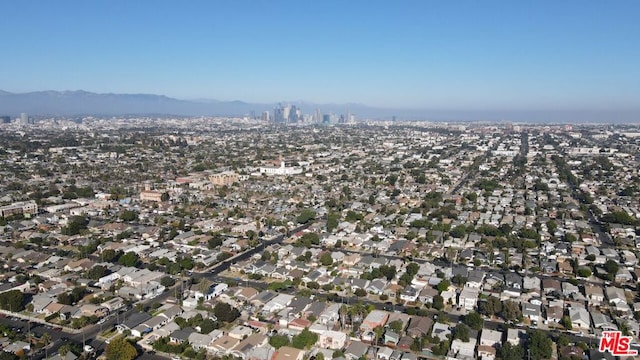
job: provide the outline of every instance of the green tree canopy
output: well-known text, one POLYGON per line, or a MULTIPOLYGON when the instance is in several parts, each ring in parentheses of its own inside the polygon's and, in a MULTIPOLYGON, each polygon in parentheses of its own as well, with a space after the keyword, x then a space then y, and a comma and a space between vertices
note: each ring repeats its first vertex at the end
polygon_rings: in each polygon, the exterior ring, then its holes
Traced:
POLYGON ((520 360, 525 359, 524 349, 522 346, 514 345, 507 341, 497 350, 497 357, 502 360, 520 360))
POLYGON ((316 212, 312 209, 303 209, 296 219, 297 222, 301 224, 306 224, 314 220, 316 216, 316 212))
POLYGON ((131 360, 135 359, 138 355, 137 351, 133 345, 124 337, 117 337, 110 342, 107 346, 105 352, 108 360, 131 360))
POLYGON ((234 307, 224 302, 220 302, 215 305, 214 310, 214 314, 219 321, 228 322, 232 322, 240 316, 240 312, 234 307))
POLYGON ((546 333, 539 330, 534 330, 528 334, 528 344, 529 354, 530 358, 534 360, 547 359, 551 357, 552 353, 552 341, 550 337, 546 333))
POLYGON ((132 210, 125 210, 120 213, 119 217, 122 221, 129 222, 136 221, 138 218, 138 214, 136 211, 132 210))
POLYGON ((327 231, 330 232, 338 226, 339 222, 339 214, 334 212, 332 212, 328 214, 327 221, 327 231))
POLYGON ((287 336, 285 335, 274 335, 270 337, 269 342, 270 345, 277 349, 281 347, 289 345, 289 340, 287 336))
POLYGON ((489 296, 486 301, 482 301, 478 306, 478 310, 482 315, 492 316, 498 314, 502 312, 502 304, 498 298, 494 296, 489 296))
POLYGON ((470 331, 468 326, 462 323, 459 323, 454 329, 454 339, 458 339, 462 341, 467 342, 469 341, 470 331))
POLYGON ((0 294, 0 307, 5 310, 9 310, 14 312, 18 312, 24 310, 24 294, 19 290, 11 290, 0 294))
POLYGON ((107 274, 107 268, 103 266, 99 265, 97 265, 88 270, 86 276, 89 279, 93 280, 97 280, 101 278, 107 274))
POLYGON ((617 262, 613 260, 610 259, 605 262, 604 267, 607 272, 612 275, 616 275, 619 270, 619 266, 617 262))
POLYGON ((312 332, 306 327, 302 332, 292 338, 292 346, 299 349, 304 349, 310 347, 316 343, 318 339, 318 335, 312 332))
POLYGON ((482 329, 483 328, 484 320, 480 314, 476 312, 473 311, 468 314, 464 316, 464 321, 463 319, 464 324, 468 325, 470 328, 478 331, 482 329))
POLYGON ((501 317, 506 321, 516 321, 522 319, 522 313, 518 303, 508 300, 503 303, 502 308, 501 317))
POLYGON ((324 266, 329 266, 333 264, 333 258, 331 257, 331 253, 327 252, 324 252, 320 257, 320 263, 324 266))
POLYGON ((121 256, 118 260, 118 264, 125 266, 132 267, 136 266, 139 262, 139 255, 133 252, 127 252, 127 253, 121 256))

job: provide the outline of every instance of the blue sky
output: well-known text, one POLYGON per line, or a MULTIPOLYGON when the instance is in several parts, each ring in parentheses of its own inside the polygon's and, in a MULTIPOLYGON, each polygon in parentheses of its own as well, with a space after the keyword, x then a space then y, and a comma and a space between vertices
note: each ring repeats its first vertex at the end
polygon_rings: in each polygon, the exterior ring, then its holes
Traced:
POLYGON ((489 1, 332 1, 284 1, 240 0, 218 1, 144 1, 140 0, 80 1, 0 1, 0 37, 3 51, 0 60, 0 89, 15 92, 82 89, 95 92, 152 93, 187 99, 201 98, 269 102, 301 100, 320 103, 356 102, 381 107, 448 109, 640 109, 640 2, 635 0, 605 1, 489 1))

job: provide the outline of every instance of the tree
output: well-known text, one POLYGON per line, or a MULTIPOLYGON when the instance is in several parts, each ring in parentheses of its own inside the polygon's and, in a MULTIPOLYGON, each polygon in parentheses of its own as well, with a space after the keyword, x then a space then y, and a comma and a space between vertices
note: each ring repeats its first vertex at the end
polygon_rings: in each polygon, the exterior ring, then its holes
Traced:
POLYGON ((106 267, 98 265, 93 267, 89 270, 87 272, 86 277, 89 279, 93 280, 97 280, 101 278, 106 275, 107 271, 106 267))
POLYGON ((102 259, 107 262, 112 262, 116 260, 120 254, 113 249, 105 249, 101 254, 102 259))
POLYGON ((320 239, 318 234, 314 233, 304 233, 299 239, 297 243, 298 246, 304 246, 308 248, 309 248, 313 245, 319 245, 320 243, 320 239))
POLYGON ((41 336, 40 340, 44 346, 46 346, 50 343, 52 339, 50 334, 49 333, 45 333, 41 336))
POLYGON ((521 360, 525 358, 524 350, 522 346, 514 345, 507 341, 498 349, 497 354, 498 358, 502 360, 521 360))
POLYGON ((437 286, 437 290, 441 293, 444 291, 448 290, 449 286, 451 285, 449 280, 445 279, 444 279, 440 281, 440 282, 437 286))
POLYGON ((635 218, 624 211, 614 211, 605 215, 601 217, 603 222, 612 223, 617 223, 625 225, 633 225, 637 223, 637 221, 635 218))
POLYGON ((220 327, 218 323, 211 319, 208 318, 201 321, 199 325, 200 329, 200 333, 207 334, 220 327))
POLYGON ((451 280, 451 282, 452 282, 457 285, 460 286, 464 285, 467 281, 467 278, 459 274, 455 274, 451 280))
POLYGON ((404 329, 404 323, 400 320, 396 320, 394 321, 393 321, 388 324, 389 328, 393 330, 396 334, 402 334, 402 333, 404 329))
POLYGON ((215 305, 214 310, 214 314, 218 320, 225 322, 232 322, 240 316, 240 312, 234 307, 224 302, 220 302, 215 305))
POLYGON ((415 337, 413 340, 412 344, 410 345, 410 349, 415 352, 419 352, 423 350, 424 344, 424 339, 421 337, 415 337))
POLYGON ((270 337, 269 342, 270 345, 277 349, 284 346, 288 346, 289 344, 289 340, 287 336, 285 335, 274 335, 270 337))
POLYGON ((106 347, 106 351, 107 360, 131 360, 135 359, 138 355, 137 351, 133 345, 124 337, 118 337, 112 340, 106 347))
POLYGON ((380 338, 381 340, 383 333, 384 335, 385 330, 382 326, 378 326, 373 329, 374 333, 374 340, 373 344, 376 345, 380 344, 379 343, 380 338))
POLYGON ((316 333, 312 332, 306 327, 302 332, 292 338, 292 346, 298 349, 304 349, 309 347, 315 344, 318 340, 318 336, 316 333))
POLYGON ((214 235, 208 242, 208 248, 213 249, 218 247, 222 245, 223 243, 224 237, 218 234, 216 235, 214 235))
POLYGON ((519 321, 522 317, 522 313, 519 306, 515 301, 508 300, 503 303, 501 315, 505 321, 519 321))
POLYGON ((449 234, 454 238, 463 238, 466 234, 466 227, 463 225, 459 225, 450 230, 449 234))
POLYGON ((363 297, 367 295, 367 292, 364 290, 360 288, 357 288, 354 293, 355 295, 359 297, 363 297))
POLYGON ((71 236, 79 234, 84 230, 86 230, 89 222, 87 218, 80 216, 73 216, 68 222, 66 226, 61 229, 61 234, 71 236))
POLYGON ((397 271, 395 265, 390 265, 392 266, 387 265, 383 265, 378 268, 378 269, 383 276, 389 281, 393 279, 395 276, 397 271))
POLYGON ((297 222, 301 224, 306 224, 310 222, 315 219, 316 215, 315 211, 311 209, 303 209, 296 219, 297 222))
POLYGON ((592 275, 592 271, 589 268, 585 267, 581 267, 583 268, 579 268, 576 272, 576 275, 580 277, 587 278, 591 276, 592 275))
POLYGON ((177 317, 175 317, 174 320, 175 324, 179 326, 182 329, 188 326, 188 321, 185 319, 179 316, 177 317))
POLYGON ((570 243, 576 242, 578 240, 576 236, 575 235, 570 233, 566 233, 565 236, 565 241, 569 242, 570 243))
POLYGON ((0 360, 19 360, 20 358, 20 357, 13 353, 2 351, 0 354, 0 360))
POLYGON ((40 340, 45 350, 45 358, 47 357, 48 353, 48 346, 51 342, 52 339, 50 334, 49 333, 45 333, 41 336, 40 340))
POLYGON ((160 284, 163 286, 168 287, 173 286, 176 282, 177 281, 170 276, 165 276, 160 280, 160 284))
POLYGON ((332 230, 338 227, 339 221, 339 214, 334 212, 332 212, 328 214, 327 221, 327 232, 332 232, 332 230))
POLYGON ((610 259, 605 262, 604 267, 607 272, 612 275, 616 275, 619 270, 619 266, 616 262, 616 261, 610 259))
POLYGON ((132 210, 125 210, 120 213, 119 217, 122 221, 129 222, 136 221, 138 218, 138 214, 136 211, 132 210))
POLYGON ((502 305, 501 301, 497 298, 493 296, 489 296, 486 301, 480 302, 478 308, 479 312, 484 315, 489 316, 493 316, 500 313, 502 310, 502 305))
POLYGON ((479 313, 473 311, 468 314, 464 316, 464 321, 463 319, 464 324, 468 325, 470 328, 478 331, 482 329, 483 327, 484 321, 482 317, 479 313))
POLYGON ((331 257, 331 253, 327 252, 324 252, 320 257, 320 263, 324 266, 329 266, 333 264, 333 258, 331 257))
POLYGON ((354 222, 359 221, 364 219, 364 215, 358 212, 352 210, 348 210, 345 217, 345 220, 349 222, 354 222))
POLYGON ((469 327, 463 323, 459 323, 454 329, 454 339, 458 339, 464 342, 468 342, 469 340, 469 327))
POLYGON ((127 252, 127 253, 121 256, 118 260, 118 264, 129 267, 133 267, 137 265, 139 261, 139 255, 133 252, 127 252))
POLYGON ((21 290, 11 290, 0 294, 0 307, 5 310, 8 310, 14 312, 18 312, 24 310, 24 296, 21 290))
POLYGON ((546 333, 539 330, 536 330, 529 333, 528 340, 529 338, 528 346, 529 354, 530 358, 534 360, 547 359, 551 357, 552 353, 552 342, 551 338, 546 335, 546 333))
POLYGON ((420 267, 417 263, 413 262, 412 262, 408 264, 406 268, 406 273, 411 275, 412 277, 416 275, 418 272, 420 268, 420 267))
POLYGON ((221 262, 227 259, 228 259, 234 255, 229 252, 223 251, 224 252, 220 252, 216 257, 217 262, 221 262))
POLYGON ((570 317, 566 315, 562 317, 560 324, 564 326, 566 330, 572 330, 572 322, 570 317))
POLYGON ((435 308, 437 310, 442 310, 444 307, 444 300, 442 296, 440 295, 435 295, 433 299, 433 308, 435 308))
POLYGON ((450 346, 450 344, 449 340, 444 340, 439 343, 431 348, 432 353, 437 356, 441 356, 446 355, 449 350, 450 346))
POLYGON ((64 356, 68 353, 70 352, 73 354, 78 355, 82 353, 82 348, 77 343, 73 342, 68 342, 64 344, 57 350, 59 354, 64 356))

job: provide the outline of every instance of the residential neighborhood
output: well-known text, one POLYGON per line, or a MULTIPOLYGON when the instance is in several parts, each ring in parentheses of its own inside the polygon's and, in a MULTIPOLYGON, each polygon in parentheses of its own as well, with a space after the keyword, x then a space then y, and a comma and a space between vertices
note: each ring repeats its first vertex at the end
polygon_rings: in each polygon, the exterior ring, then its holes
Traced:
POLYGON ((620 331, 636 350, 640 333, 640 231, 640 130, 632 125, 552 125, 410 122, 285 126, 238 118, 85 118, 80 119, 44 118, 29 127, 1 123, 0 170, 0 301, 3 351, 9 356, 59 359, 94 358, 116 351, 160 358, 274 360, 333 359, 356 360, 481 359, 613 359, 612 353, 598 349, 604 331, 620 331))

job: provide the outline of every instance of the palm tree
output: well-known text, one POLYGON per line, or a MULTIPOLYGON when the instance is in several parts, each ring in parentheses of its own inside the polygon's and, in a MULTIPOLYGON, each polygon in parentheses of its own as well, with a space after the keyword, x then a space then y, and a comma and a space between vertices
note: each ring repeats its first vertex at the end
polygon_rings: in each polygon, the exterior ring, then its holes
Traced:
POLYGON ((376 346, 378 345, 379 341, 382 336, 384 332, 384 328, 381 326, 377 326, 377 327, 373 329, 374 333, 374 340, 373 345, 376 346))
POLYGON ((51 340, 51 335, 48 333, 44 333, 41 338, 40 340, 44 346, 45 352, 45 358, 48 358, 48 353, 47 355, 48 350, 48 346, 50 343, 52 339, 51 340))

